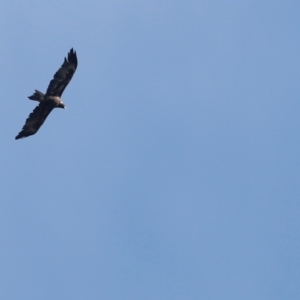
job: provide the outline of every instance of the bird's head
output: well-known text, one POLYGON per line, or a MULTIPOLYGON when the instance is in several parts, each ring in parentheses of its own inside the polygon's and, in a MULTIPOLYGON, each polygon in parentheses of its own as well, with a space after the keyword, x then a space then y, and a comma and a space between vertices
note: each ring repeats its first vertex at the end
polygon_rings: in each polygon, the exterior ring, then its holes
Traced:
POLYGON ((66 109, 65 105, 61 100, 57 106, 57 107, 61 108, 66 109))

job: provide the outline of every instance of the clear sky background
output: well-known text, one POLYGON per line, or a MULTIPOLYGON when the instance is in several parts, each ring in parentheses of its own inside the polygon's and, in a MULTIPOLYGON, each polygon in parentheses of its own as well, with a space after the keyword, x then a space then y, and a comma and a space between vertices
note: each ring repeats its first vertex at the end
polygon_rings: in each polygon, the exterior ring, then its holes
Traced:
POLYGON ((0 298, 12 300, 28 299, 183 300, 259 300, 300 299, 300 157, 299 153, 300 141, 300 1, 294 1, 147 0, 22 1, 1 1, 0 32, 1 123, 0 178, 0 298), (55 109, 36 135, 20 140, 14 140, 36 103, 27 99, 36 88, 44 92, 72 46, 77 52, 79 62, 76 74, 62 96, 68 110, 55 109))

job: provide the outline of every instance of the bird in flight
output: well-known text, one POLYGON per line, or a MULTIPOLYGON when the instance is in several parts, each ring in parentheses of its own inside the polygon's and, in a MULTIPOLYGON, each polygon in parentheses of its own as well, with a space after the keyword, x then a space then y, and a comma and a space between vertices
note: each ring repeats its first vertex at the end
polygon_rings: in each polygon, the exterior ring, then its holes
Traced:
POLYGON ((71 80, 76 70, 78 61, 76 53, 72 48, 68 54, 59 70, 55 74, 53 78, 50 82, 47 90, 45 95, 36 89, 33 95, 28 97, 29 99, 40 102, 39 103, 32 112, 27 119, 22 129, 15 139, 19 139, 27 137, 36 133, 42 125, 51 111, 55 108, 66 108, 60 97, 68 84, 71 80))

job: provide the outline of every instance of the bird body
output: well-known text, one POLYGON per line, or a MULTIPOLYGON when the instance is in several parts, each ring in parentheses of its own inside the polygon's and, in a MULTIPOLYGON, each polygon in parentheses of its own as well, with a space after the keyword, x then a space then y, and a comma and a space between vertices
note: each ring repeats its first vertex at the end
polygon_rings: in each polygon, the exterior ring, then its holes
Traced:
POLYGON ((38 101, 39 103, 32 112, 27 119, 20 133, 16 137, 15 139, 25 138, 36 133, 42 125, 51 111, 55 108, 65 108, 65 106, 61 99, 61 95, 68 84, 71 80, 76 70, 78 62, 76 53, 72 48, 68 54, 68 59, 64 58, 64 62, 59 70, 55 74, 52 80, 50 82, 46 93, 46 95, 36 89, 34 94, 28 97, 31 100, 38 101))

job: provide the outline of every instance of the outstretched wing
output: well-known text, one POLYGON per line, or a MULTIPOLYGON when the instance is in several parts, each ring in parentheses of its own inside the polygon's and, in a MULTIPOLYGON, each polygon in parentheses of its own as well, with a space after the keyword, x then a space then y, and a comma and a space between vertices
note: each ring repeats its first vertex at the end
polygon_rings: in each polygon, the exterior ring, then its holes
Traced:
POLYGON ((68 54, 68 58, 64 58, 64 62, 61 67, 55 74, 49 85, 47 90, 46 95, 61 96, 64 90, 68 84, 71 80, 76 70, 77 66, 77 58, 76 53, 72 48, 68 54))
POLYGON ((30 114, 25 123, 21 131, 15 138, 16 139, 24 138, 27 137, 36 133, 42 125, 51 111, 52 111, 53 107, 45 105, 45 104, 46 103, 42 102, 37 106, 36 106, 32 113, 30 114))

